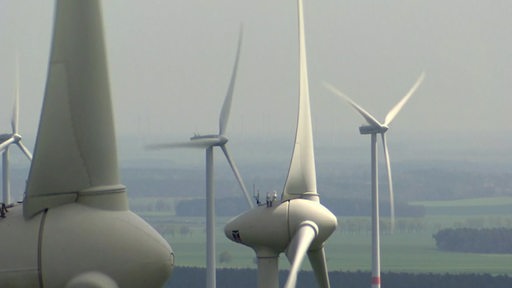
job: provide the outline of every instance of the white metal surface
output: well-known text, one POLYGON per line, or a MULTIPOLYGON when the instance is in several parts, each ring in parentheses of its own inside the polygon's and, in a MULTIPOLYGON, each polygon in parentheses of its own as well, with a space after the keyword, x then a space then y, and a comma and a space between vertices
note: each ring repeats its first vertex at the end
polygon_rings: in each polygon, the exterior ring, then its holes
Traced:
POLYGON ((128 209, 125 187, 119 183, 114 134, 102 31, 101 6, 99 0, 56 0, 54 32, 47 87, 33 161, 30 171, 27 194, 23 205, 11 208, 6 218, 0 219, 0 227, 4 249, 0 249, 0 287, 161 287, 170 276, 174 262, 174 256, 170 246, 151 226, 128 209))

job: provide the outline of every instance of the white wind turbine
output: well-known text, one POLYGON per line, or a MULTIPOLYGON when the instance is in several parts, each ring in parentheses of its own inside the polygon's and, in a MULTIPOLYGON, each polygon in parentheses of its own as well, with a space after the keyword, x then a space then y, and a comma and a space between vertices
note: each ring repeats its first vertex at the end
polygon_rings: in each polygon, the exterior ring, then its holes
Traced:
POLYGON ((228 140, 226 133, 233 95, 242 40, 242 28, 240 30, 238 45, 236 57, 228 90, 222 108, 219 121, 219 133, 207 135, 196 135, 190 138, 190 141, 186 142, 162 144, 151 145, 147 148, 154 149, 181 148, 195 148, 206 149, 206 201, 207 205, 206 222, 207 237, 206 241, 207 283, 206 287, 211 288, 216 286, 215 235, 215 200, 213 178, 214 169, 213 152, 213 148, 217 146, 221 148, 241 188, 250 208, 255 207, 242 179, 235 163, 229 153, 226 144, 228 140))
POLYGON ((300 81, 299 106, 297 128, 294 149, 287 178, 280 202, 274 204, 273 199, 267 199, 267 204, 248 211, 231 220, 225 227, 225 235, 233 241, 251 247, 257 255, 258 275, 258 288, 275 288, 279 287, 278 272, 278 259, 280 253, 285 252, 291 264, 290 270, 287 281, 284 287, 291 288, 296 286, 297 276, 306 252, 320 287, 330 287, 324 248, 325 241, 335 231, 337 224, 337 218, 326 208, 320 204, 316 184, 316 177, 310 106, 307 71, 302 0, 298 0, 300 81))
POLYGON ((380 123, 369 113, 347 96, 341 92, 332 85, 327 83, 323 83, 330 91, 347 101, 352 107, 364 117, 369 125, 364 125, 359 128, 361 134, 371 134, 371 163, 372 185, 372 288, 377 288, 381 286, 380 269, 380 230, 379 223, 380 219, 379 212, 378 187, 377 152, 377 134, 381 134, 383 145, 384 155, 387 172, 390 203, 391 219, 391 231, 394 230, 395 215, 394 206, 394 197, 391 171, 389 154, 385 134, 388 129, 390 124, 419 86, 423 81, 426 74, 422 73, 415 83, 405 96, 389 111, 385 118, 384 123, 380 123))
POLYGON ((17 145, 26 157, 31 161, 32 159, 32 155, 26 146, 21 142, 22 138, 18 131, 19 125, 19 82, 18 61, 16 61, 16 83, 15 98, 11 120, 11 124, 12 132, 10 133, 0 135, 0 152, 3 152, 2 161, 2 177, 3 191, 2 189, 3 196, 2 200, 4 205, 8 206, 12 203, 11 199, 10 186, 9 146, 13 144, 17 145))

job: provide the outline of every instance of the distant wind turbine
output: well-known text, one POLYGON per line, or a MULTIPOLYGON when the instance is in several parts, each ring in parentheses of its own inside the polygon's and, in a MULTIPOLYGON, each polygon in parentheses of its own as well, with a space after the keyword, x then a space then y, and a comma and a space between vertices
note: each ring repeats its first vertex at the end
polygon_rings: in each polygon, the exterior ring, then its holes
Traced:
POLYGON ((10 133, 0 135, 0 152, 3 152, 2 163, 2 169, 3 191, 2 189, 3 196, 2 200, 4 205, 8 206, 12 203, 10 189, 9 145, 16 144, 26 157, 31 161, 32 159, 32 155, 26 146, 21 142, 22 138, 18 131, 19 125, 19 73, 18 58, 16 57, 16 84, 15 96, 12 115, 11 120, 11 124, 12 132, 10 133))
POLYGON ((151 145, 147 147, 150 149, 184 148, 195 148, 206 149, 206 193, 207 211, 206 216, 207 238, 206 242, 207 258, 207 287, 212 288, 216 286, 216 278, 215 273, 216 269, 215 254, 215 203, 213 179, 214 166, 213 155, 213 148, 217 146, 221 148, 238 182, 249 207, 253 208, 254 205, 235 163, 230 155, 226 145, 228 139, 226 135, 226 131, 229 118, 235 83, 242 41, 242 28, 240 31, 236 57, 228 90, 221 110, 219 122, 219 133, 208 135, 195 135, 187 142, 161 144, 151 145))
POLYGON ((388 179, 388 186, 390 202, 391 218, 391 231, 394 231, 395 220, 394 197, 391 172, 390 161, 388 149, 385 134, 388 130, 391 123, 398 113, 424 80, 425 73, 422 73, 415 83, 405 96, 389 111, 385 118, 384 123, 380 123, 369 113, 347 96, 341 92, 332 85, 328 83, 323 83, 329 90, 346 101, 360 114, 364 117, 368 124, 364 125, 359 128, 361 134, 371 134, 371 159, 372 181, 372 288, 379 288, 381 283, 380 274, 380 230, 379 223, 380 219, 379 212, 378 187, 377 152, 376 146, 377 140, 377 134, 381 134, 388 179))

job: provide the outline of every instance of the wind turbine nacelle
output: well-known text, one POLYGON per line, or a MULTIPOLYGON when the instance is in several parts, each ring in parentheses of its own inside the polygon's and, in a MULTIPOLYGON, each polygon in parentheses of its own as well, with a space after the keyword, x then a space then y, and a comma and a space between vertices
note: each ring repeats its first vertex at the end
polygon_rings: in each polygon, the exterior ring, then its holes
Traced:
POLYGON ((272 257, 285 250, 290 238, 288 231, 288 212, 290 200, 270 207, 263 206, 259 206, 240 215, 229 221, 226 225, 224 230, 226 237, 233 241, 253 248, 257 252, 263 252, 269 255, 258 255, 272 257))
POLYGON ((117 211, 101 210, 78 204, 72 204, 48 210, 44 225, 41 255, 41 266, 46 287, 61 287, 75 277, 83 277, 84 273, 93 272, 100 272, 111 278, 120 287, 158 287, 164 284, 171 272, 174 264, 174 254, 168 243, 148 224, 129 210, 117 211))
POLYGON ((218 135, 212 134, 210 135, 196 135, 190 138, 191 143, 192 142, 197 141, 203 143, 205 147, 212 146, 220 146, 225 144, 228 142, 228 138, 222 135, 218 135))
POLYGON ((253 248, 259 257, 274 257, 280 253, 285 251, 299 226, 305 221, 310 221, 315 223, 318 227, 318 234, 310 247, 313 249, 322 247, 323 243, 333 232, 337 225, 337 219, 330 211, 318 202, 304 199, 292 199, 271 207, 260 206, 236 217, 227 223, 224 230, 227 238, 231 240, 253 248))
POLYGON ((174 254, 168 243, 148 224, 135 214, 127 210, 116 211, 99 209, 80 204, 75 203, 65 205, 42 212, 27 220, 23 219, 21 205, 10 209, 8 217, 0 221, 0 228, 2 232, 2 243, 5 249, 0 250, 0 257, 6 261, 0 261, 0 282, 2 287, 154 287, 161 287, 170 276, 174 263, 174 254))
POLYGON ((384 126, 380 126, 366 125, 364 126, 360 126, 359 128, 360 134, 374 134, 383 133, 387 131, 388 129, 388 127, 384 126))

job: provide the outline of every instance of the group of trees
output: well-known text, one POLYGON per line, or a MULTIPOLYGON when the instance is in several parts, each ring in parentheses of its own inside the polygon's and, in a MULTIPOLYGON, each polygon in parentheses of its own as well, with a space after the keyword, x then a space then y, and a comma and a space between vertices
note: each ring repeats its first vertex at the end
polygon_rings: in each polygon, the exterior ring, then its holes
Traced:
MULTIPOLYGON (((217 216, 235 216, 249 209, 247 202, 241 198, 222 198, 215 201, 216 208, 216 212, 217 216)), ((177 216, 188 217, 200 216, 204 217, 206 212, 206 204, 205 199, 192 199, 190 200, 182 200, 176 205, 175 210, 177 216)))
MULTIPOLYGON (((512 178, 508 169, 500 169, 501 164, 496 163, 491 169, 483 165, 475 165, 465 162, 445 161, 427 161, 396 163, 394 170, 396 199, 404 201, 415 200, 446 200, 481 197, 492 197, 509 196, 512 192, 512 178)), ((183 165, 155 159, 149 162, 137 161, 137 166, 129 167, 123 167, 121 171, 123 182, 128 188, 128 192, 131 197, 204 197, 204 166, 183 165)), ((317 181, 323 202, 326 197, 356 197, 369 196, 370 190, 369 182, 370 172, 366 163, 355 166, 351 163, 344 164, 337 161, 325 162, 327 156, 317 170, 317 181)), ((282 170, 275 170, 275 158, 261 160, 263 154, 246 166, 241 173, 246 176, 246 184, 250 185, 254 184, 263 191, 282 188, 287 166, 282 170)), ((215 178, 217 195, 223 197, 239 194, 238 184, 234 181, 231 171, 225 173, 219 172, 215 178)), ((386 180, 382 179, 383 191, 385 191, 386 180)), ((289 145, 285 146, 284 151, 289 151, 289 145)))
POLYGON ((143 201, 131 201, 130 203, 130 207, 133 211, 140 212, 165 212, 174 211, 173 202, 173 201, 167 198, 160 198, 158 199, 154 199, 143 201))
POLYGON ((191 235, 192 234, 192 230, 190 226, 186 224, 181 225, 177 225, 173 223, 156 223, 158 224, 153 224, 153 227, 161 234, 165 237, 165 236, 169 235, 174 237, 175 236, 179 233, 180 237, 186 237, 191 235))
POLYGON ((484 228, 480 229, 468 228, 450 228, 438 231, 433 237, 435 239, 438 249, 448 251, 482 253, 512 253, 512 228, 484 228))
MULTIPOLYGON (((324 206, 331 210, 331 212, 338 216, 367 216, 371 215, 371 203, 370 199, 349 198, 335 198, 323 197, 321 201, 324 206)), ((217 215, 222 216, 235 216, 247 210, 248 206, 243 198, 223 198, 216 200, 217 215)), ((175 207, 176 215, 181 216, 205 216, 205 199, 194 199, 192 200, 182 200, 175 207)), ((406 203, 395 203, 396 216, 401 217, 425 217, 425 207, 416 205, 410 205, 406 203)), ((382 215, 389 215, 389 202, 385 201, 381 201, 380 208, 382 215)))
MULTIPOLYGON (((430 288, 434 287, 439 288, 451 288, 455 287, 476 288, 508 288, 512 287, 512 277, 504 275, 496 276, 488 274, 436 274, 426 273, 422 274, 404 273, 396 273, 382 273, 382 282, 386 287, 403 288, 430 288)), ((253 288, 257 287, 257 271, 253 269, 217 269, 217 287, 242 287, 253 288)), ((165 287, 204 287, 206 279, 205 269, 196 267, 176 267, 173 272, 172 276, 165 287)), ((348 272, 338 271, 331 271, 329 274, 331 283, 331 287, 343 287, 347 288, 360 287, 370 287, 371 272, 367 271, 348 272)), ((297 288, 317 287, 314 273, 310 271, 301 271, 298 277, 297 288)), ((285 283, 289 271, 280 271, 280 284, 285 283)))
MULTIPOLYGON (((367 216, 371 215, 371 209, 372 205, 370 199, 356 198, 337 198, 323 197, 321 201, 323 205, 327 207, 331 212, 338 216, 367 216)), ((402 202, 396 202, 395 207, 396 217, 424 217, 426 212, 424 207, 419 205, 412 205, 402 202)), ((382 215, 390 215, 390 202, 382 199, 379 203, 379 210, 382 215)))
MULTIPOLYGON (((353 217, 341 218, 341 221, 338 222, 338 226, 337 231, 342 233, 353 234, 371 234, 371 219, 368 215, 368 217, 353 217)), ((412 233, 421 232, 425 230, 426 226, 423 220, 419 218, 397 218, 395 225, 395 232, 404 233, 412 233)), ((391 223, 389 218, 381 218, 379 223, 381 232, 381 234, 389 234, 391 231, 391 223)))

